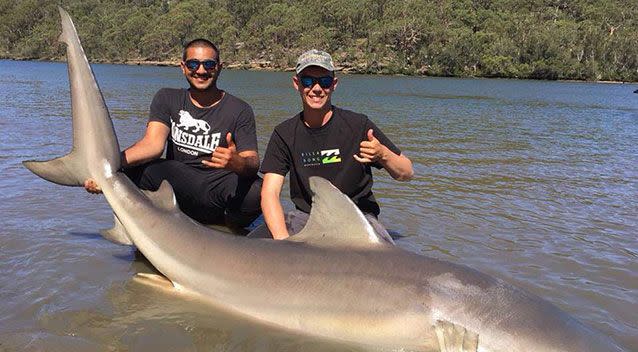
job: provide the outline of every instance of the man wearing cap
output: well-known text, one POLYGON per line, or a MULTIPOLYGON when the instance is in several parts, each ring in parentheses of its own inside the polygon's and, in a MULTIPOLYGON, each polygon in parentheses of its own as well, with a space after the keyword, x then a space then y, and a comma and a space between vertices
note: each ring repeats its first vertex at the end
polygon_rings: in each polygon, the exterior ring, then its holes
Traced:
POLYGON ((331 104, 331 96, 338 84, 332 58, 327 52, 311 50, 299 55, 295 74, 292 78, 293 87, 300 93, 303 111, 278 125, 270 138, 261 168, 264 178, 261 194, 261 204, 266 224, 273 238, 282 239, 296 233, 303 228, 310 212, 312 194, 309 185, 309 176, 320 176, 330 181, 358 206, 378 232, 386 232, 376 219, 380 210, 372 192, 372 167, 383 168, 396 180, 407 181, 413 176, 412 162, 364 115, 336 107, 331 104), (290 171, 290 196, 297 210, 285 215, 279 199, 285 176, 290 171))
MULTIPOLYGON (((177 89, 163 88, 158 91, 152 101, 145 135, 136 143, 122 152, 122 164, 125 172, 141 189, 156 190, 163 180, 167 180, 173 188, 181 210, 190 217, 203 223, 225 223, 234 228, 248 226, 260 213, 260 192, 261 180, 257 175, 259 164, 254 113, 246 102, 218 88, 216 84, 222 68, 218 47, 206 39, 197 39, 185 44, 180 68, 189 84, 190 89, 177 89), (160 157, 166 148, 166 159, 160 157)), ((100 193, 100 187, 91 179, 85 181, 85 188, 92 193, 100 193)))

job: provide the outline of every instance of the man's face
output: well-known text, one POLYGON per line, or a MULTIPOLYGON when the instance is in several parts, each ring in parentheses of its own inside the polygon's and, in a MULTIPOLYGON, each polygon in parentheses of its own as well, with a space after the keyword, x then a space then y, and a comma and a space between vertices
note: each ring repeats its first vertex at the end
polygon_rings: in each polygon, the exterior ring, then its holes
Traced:
POLYGON ((310 66, 301 71, 298 75, 293 76, 293 85, 300 94, 304 108, 307 108, 321 110, 330 107, 330 98, 337 85, 337 78, 334 77, 332 84, 324 89, 316 80, 322 77, 332 77, 333 73, 323 68, 316 66, 310 66), (309 87, 303 86, 303 79, 309 77, 315 79, 309 87))
POLYGON ((219 58, 215 50, 209 47, 197 47, 191 47, 186 50, 186 59, 180 65, 184 75, 188 81, 192 89, 203 91, 207 90, 216 86, 217 79, 221 70, 221 63, 219 63, 219 58), (213 60, 217 63, 212 69, 206 69, 202 63, 195 69, 188 68, 186 64, 190 60, 196 60, 203 62, 213 60))

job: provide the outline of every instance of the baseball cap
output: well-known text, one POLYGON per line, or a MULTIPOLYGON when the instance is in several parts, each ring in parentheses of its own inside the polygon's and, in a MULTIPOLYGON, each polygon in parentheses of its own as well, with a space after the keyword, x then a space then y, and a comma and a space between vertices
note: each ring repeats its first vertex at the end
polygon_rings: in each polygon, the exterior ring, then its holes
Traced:
POLYGON ((295 70, 298 75, 301 71, 310 66, 318 66, 323 68, 329 71, 333 71, 335 70, 333 62, 331 55, 326 52, 313 49, 305 52, 300 55, 297 60, 297 64, 295 70))

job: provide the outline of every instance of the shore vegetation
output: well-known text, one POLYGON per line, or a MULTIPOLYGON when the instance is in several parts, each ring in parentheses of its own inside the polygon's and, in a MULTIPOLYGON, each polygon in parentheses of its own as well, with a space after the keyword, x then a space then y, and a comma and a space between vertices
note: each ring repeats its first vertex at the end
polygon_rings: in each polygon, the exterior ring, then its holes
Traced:
POLYGON ((295 0, 57 0, 0 0, 0 57, 10 59, 56 60, 64 57, 64 48, 55 43, 60 32, 57 5, 64 7, 73 17, 88 57, 95 62, 132 63, 175 63, 179 61, 182 45, 189 40, 200 37, 208 38, 219 44, 226 67, 281 70, 293 68, 296 57, 304 50, 318 48, 332 53, 338 67, 346 72, 442 76, 625 81, 638 82, 638 7, 633 0, 328 0, 316 2, 295 0))

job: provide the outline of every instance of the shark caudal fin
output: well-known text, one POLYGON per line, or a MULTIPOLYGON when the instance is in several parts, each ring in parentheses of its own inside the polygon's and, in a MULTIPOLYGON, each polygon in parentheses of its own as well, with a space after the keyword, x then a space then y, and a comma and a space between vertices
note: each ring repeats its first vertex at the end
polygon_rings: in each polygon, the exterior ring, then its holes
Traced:
POLYGON ((384 248, 388 246, 392 246, 393 242, 389 235, 384 231, 376 231, 356 205, 345 195, 328 181, 319 177, 310 177, 310 187, 313 192, 312 205, 310 216, 305 226, 297 235, 291 236, 288 240, 307 243, 319 246, 330 247, 345 246, 349 247, 384 248))
POLYGON ((22 162, 25 167, 35 174, 48 181, 58 184, 68 186, 79 186, 83 184, 85 178, 81 179, 73 170, 77 170, 77 156, 72 152, 62 157, 61 157, 47 161, 24 161, 22 162))
POLYGON ((70 153, 62 157, 46 161, 23 161, 24 166, 37 175, 47 180, 58 184, 70 186, 82 186, 87 178, 97 179, 101 176, 107 176, 119 169, 121 164, 119 144, 102 95, 82 47, 74 25, 68 13, 59 7, 61 19, 62 31, 59 40, 67 45, 67 57, 73 115, 73 146, 70 153))

